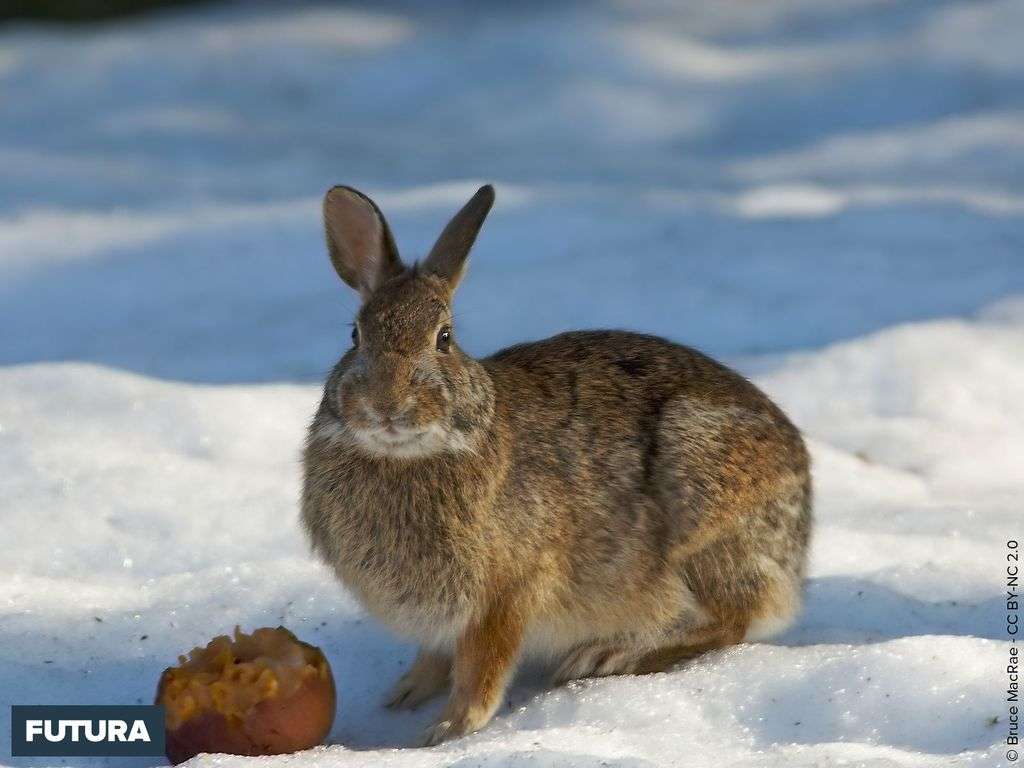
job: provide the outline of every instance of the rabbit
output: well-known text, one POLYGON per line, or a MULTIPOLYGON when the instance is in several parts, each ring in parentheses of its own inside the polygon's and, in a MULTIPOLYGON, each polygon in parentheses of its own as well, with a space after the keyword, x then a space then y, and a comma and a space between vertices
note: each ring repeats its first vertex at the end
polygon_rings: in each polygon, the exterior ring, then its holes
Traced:
POLYGON ((696 350, 653 336, 615 330, 569 332, 474 359, 458 346, 451 304, 478 232, 496 197, 491 185, 482 187, 450 221, 423 262, 405 265, 378 205, 357 190, 339 185, 326 192, 323 207, 328 252, 339 277, 361 295, 350 347, 328 376, 305 446, 301 517, 314 551, 373 616, 419 644, 418 656, 385 702, 392 708, 413 707, 451 686, 447 706, 423 739, 429 746, 479 730, 493 717, 520 657, 548 659, 556 683, 582 677, 656 672, 713 649, 767 636, 789 625, 800 607, 812 518, 810 462, 801 434, 774 403, 748 380, 696 350))

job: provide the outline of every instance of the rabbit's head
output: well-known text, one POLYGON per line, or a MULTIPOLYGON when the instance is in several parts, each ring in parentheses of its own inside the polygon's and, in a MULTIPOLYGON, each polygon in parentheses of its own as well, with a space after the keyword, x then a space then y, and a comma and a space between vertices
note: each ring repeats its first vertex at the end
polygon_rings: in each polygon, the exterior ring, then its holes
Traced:
POLYGON ((362 302, 352 328, 352 346, 332 372, 325 389, 324 406, 335 419, 337 431, 371 454, 401 457, 424 456, 444 450, 471 450, 476 433, 490 416, 493 400, 489 380, 476 362, 462 352, 456 341, 451 308, 452 295, 465 269, 468 253, 495 198, 490 185, 482 187, 446 227, 424 262, 408 267, 401 261, 388 224, 374 202, 356 190, 341 186, 332 188, 324 198, 324 215, 327 243, 332 264, 342 280, 361 294, 362 302))

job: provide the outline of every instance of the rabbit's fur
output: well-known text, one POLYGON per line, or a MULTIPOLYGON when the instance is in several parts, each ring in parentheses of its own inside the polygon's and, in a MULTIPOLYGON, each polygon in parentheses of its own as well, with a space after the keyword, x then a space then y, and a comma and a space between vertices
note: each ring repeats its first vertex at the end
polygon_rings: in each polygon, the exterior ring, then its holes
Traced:
POLYGON ((660 670, 699 653, 784 627, 798 609, 811 524, 809 458, 799 432, 776 406, 750 382, 699 352, 655 337, 619 331, 574 332, 509 348, 481 361, 464 354, 453 339, 446 353, 438 332, 452 326, 451 300, 474 239, 495 197, 488 185, 457 214, 423 264, 407 268, 400 260, 388 226, 373 201, 351 188, 335 187, 324 200, 329 255, 340 276, 364 297, 356 322, 358 340, 330 373, 305 448, 302 517, 315 550, 372 614, 421 644, 421 653, 391 694, 391 706, 412 706, 452 684, 448 708, 426 737, 429 744, 478 729, 494 715, 516 661, 524 651, 552 655, 558 662, 556 679, 660 670))

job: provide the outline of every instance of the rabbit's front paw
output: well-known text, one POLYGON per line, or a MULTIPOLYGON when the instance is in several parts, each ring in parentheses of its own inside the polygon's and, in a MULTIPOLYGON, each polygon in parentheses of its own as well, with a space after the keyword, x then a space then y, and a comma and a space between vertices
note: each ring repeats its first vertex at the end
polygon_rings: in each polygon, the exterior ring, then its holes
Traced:
POLYGON ((441 720, 427 729, 422 740, 422 747, 429 747, 435 746, 451 738, 456 738, 464 733, 464 729, 460 732, 453 721, 449 720, 441 720))
POLYGON ((446 686, 445 681, 428 678, 421 676, 415 676, 410 673, 402 676, 395 684, 385 698, 384 707, 391 709, 412 709, 443 691, 446 686))
POLYGON ((448 684, 451 664, 450 659, 442 655, 421 651, 410 670, 397 681, 385 699, 385 707, 392 709, 411 709, 443 691, 448 684))
POLYGON ((489 714, 480 709, 475 715, 471 708, 455 715, 450 715, 446 712, 436 724, 427 729, 422 742, 424 747, 434 746, 450 739, 454 739, 472 733, 486 725, 490 718, 489 714))

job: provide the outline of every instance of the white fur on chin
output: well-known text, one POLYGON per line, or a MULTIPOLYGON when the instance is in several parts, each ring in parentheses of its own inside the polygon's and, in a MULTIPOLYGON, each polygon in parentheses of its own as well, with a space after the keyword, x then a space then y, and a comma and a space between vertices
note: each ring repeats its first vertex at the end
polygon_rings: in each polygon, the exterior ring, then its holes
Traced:
POLYGON ((333 420, 316 428, 313 437, 332 441, 346 439, 368 454, 379 457, 402 458, 420 458, 447 452, 473 452, 473 446, 463 434, 444 429, 441 425, 434 423, 422 428, 411 430, 402 429, 391 433, 381 428, 367 430, 349 428, 333 420))

